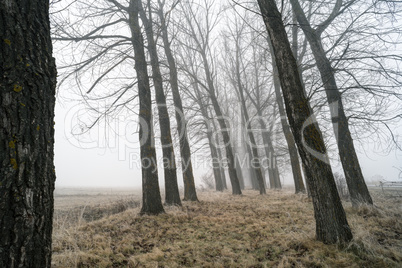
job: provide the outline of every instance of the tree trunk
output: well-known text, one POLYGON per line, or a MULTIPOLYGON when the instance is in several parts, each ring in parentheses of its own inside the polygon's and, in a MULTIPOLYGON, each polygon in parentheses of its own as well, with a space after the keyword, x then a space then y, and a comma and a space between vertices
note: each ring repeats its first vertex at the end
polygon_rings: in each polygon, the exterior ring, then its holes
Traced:
POLYGON ((320 33, 311 27, 300 5, 297 0, 290 0, 298 21, 309 43, 322 79, 330 110, 332 121, 341 161, 353 206, 357 206, 362 203, 372 205, 373 202, 364 179, 361 169, 354 146, 348 124, 348 120, 345 114, 342 101, 341 94, 337 86, 333 69, 330 62, 327 57, 321 41, 320 33))
POLYGON ((260 163, 260 159, 254 135, 252 132, 250 120, 247 109, 244 96, 243 89, 240 78, 240 72, 238 68, 237 69, 238 88, 239 92, 240 100, 242 107, 242 119, 244 119, 246 126, 246 130, 248 138, 251 143, 251 155, 252 159, 250 159, 250 163, 254 164, 250 167, 253 168, 256 175, 257 180, 260 194, 266 194, 266 192, 263 175, 262 169, 260 163))
POLYGON ((286 117, 286 113, 284 108, 278 73, 272 49, 271 48, 272 53, 273 71, 274 86, 276 98, 281 119, 281 124, 285 137, 288 147, 290 157, 291 165, 295 187, 295 193, 305 193, 305 187, 303 181, 299 160, 297 149, 293 135, 289 127, 286 117))
POLYGON ((138 17, 141 6, 141 0, 131 0, 129 8, 129 24, 132 36, 132 41, 135 57, 135 69, 137 74, 138 86, 138 91, 140 106, 139 115, 140 127, 139 131, 140 149, 142 169, 142 201, 143 201, 140 213, 154 215, 164 213, 164 211, 161 200, 158 177, 156 154, 154 146, 154 137, 151 130, 153 122, 152 121, 152 111, 151 94, 147 66, 144 49, 144 44, 138 17))
MULTIPOLYGON (((221 179, 223 186, 224 189, 228 189, 227 187, 225 171, 224 167, 220 164, 219 166, 221 177, 221 179)), ((220 143, 219 138, 216 134, 215 136, 215 140, 217 147, 217 152, 218 158, 220 163, 222 163, 223 159, 222 154, 220 148, 220 143)))
POLYGON ((235 159, 235 164, 237 175, 238 173, 239 182, 241 190, 244 190, 245 188, 244 180, 243 175, 243 174, 239 158, 238 151, 237 153, 238 148, 233 144, 232 148, 235 159))
POLYGON ((249 163, 247 167, 247 171, 251 185, 251 186, 253 190, 258 190, 259 192, 259 185, 257 179, 256 174, 253 168, 252 168, 250 160, 251 160, 252 152, 251 148, 248 142, 247 141, 247 137, 245 125, 246 125, 243 114, 242 110, 241 112, 241 127, 242 125, 241 133, 242 131, 241 141, 243 148, 246 151, 247 155, 247 159, 249 163))
POLYGON ((270 162, 268 168, 268 172, 270 184, 270 189, 281 189, 282 187, 280 181, 279 174, 277 166, 277 161, 275 156, 275 152, 273 148, 273 144, 269 133, 266 125, 262 118, 262 114, 260 110, 258 110, 258 114, 260 119, 258 120, 262 131, 261 135, 264 143, 264 148, 266 155, 268 158, 270 162))
MULTIPOLYGON (((260 190, 259 185, 256 174, 254 169, 250 166, 247 168, 249 175, 253 191, 254 190, 260 190)), ((250 145, 244 139, 244 144, 246 148, 247 152, 247 153, 251 158, 252 154, 252 151, 250 145)))
POLYGON ((223 191, 224 187, 223 188, 223 183, 221 178, 220 161, 218 157, 217 150, 214 143, 212 135, 212 133, 208 128, 207 132, 207 136, 211 154, 213 169, 214 176, 215 180, 216 191, 223 191))
POLYGON ((0 1, 0 33, 1 37, 0 52, 1 65, 0 70, 0 204, 0 267, 51 267, 51 259, 53 200, 55 173, 53 161, 54 155, 54 119, 56 72, 55 62, 52 56, 52 45, 50 37, 49 14, 49 1, 0 1))
POLYGON ((317 123, 314 120, 314 116, 308 101, 304 95, 302 84, 299 75, 296 61, 292 54, 289 41, 279 12, 274 0, 258 0, 259 5, 265 25, 271 40, 277 65, 284 97, 288 119, 302 159, 311 176, 308 176, 309 183, 313 201, 316 223, 316 233, 317 239, 325 243, 348 243, 353 237, 347 221, 346 216, 339 197, 323 139, 317 123))
POLYGON ((167 111, 166 99, 163 88, 163 81, 159 66, 159 59, 153 34, 152 19, 151 12, 149 12, 149 20, 146 15, 146 14, 141 5, 140 16, 146 32, 148 43, 148 50, 150 55, 156 99, 156 102, 158 107, 159 121, 161 134, 161 138, 163 157, 165 188, 165 205, 176 205, 181 206, 181 202, 179 192, 177 181, 176 166, 175 156, 171 134, 171 130, 168 110, 167 111))
POLYGON ((180 149, 182 168, 184 187, 184 201, 198 201, 195 185, 192 165, 190 148, 187 135, 187 127, 186 120, 184 114, 182 103, 179 91, 177 70, 176 66, 176 62, 173 56, 170 46, 167 29, 166 23, 163 11, 163 4, 161 4, 158 12, 161 22, 161 29, 162 37, 164 45, 164 50, 167 58, 169 70, 171 89, 172 89, 173 99, 175 107, 175 114, 176 118, 179 137, 180 149))
POLYGON ((234 155, 232 149, 231 142, 226 123, 223 118, 223 116, 218 102, 214 93, 215 92, 210 92, 210 96, 217 118, 223 138, 223 141, 225 145, 226 153, 228 164, 229 175, 232 187, 232 195, 240 195, 242 194, 239 181, 238 176, 235 165, 235 160, 234 155))

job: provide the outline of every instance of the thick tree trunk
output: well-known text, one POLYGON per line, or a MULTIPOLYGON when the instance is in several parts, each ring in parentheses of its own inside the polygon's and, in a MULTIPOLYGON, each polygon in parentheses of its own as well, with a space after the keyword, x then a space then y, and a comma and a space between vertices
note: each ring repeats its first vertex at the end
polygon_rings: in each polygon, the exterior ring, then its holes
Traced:
POLYGON ((149 12, 149 20, 147 17, 145 12, 142 8, 140 11, 140 16, 146 32, 148 43, 148 50, 150 55, 152 68, 154 85, 155 89, 156 101, 158 108, 159 120, 161 135, 161 140, 163 156, 165 187, 165 205, 176 205, 181 206, 181 203, 177 181, 176 164, 172 139, 169 115, 167 108, 166 99, 163 88, 163 82, 159 64, 159 59, 153 34, 152 19, 151 12, 149 12))
POLYGON ((342 101, 341 94, 337 86, 334 74, 334 71, 322 45, 320 34, 311 27, 298 1, 296 0, 290 0, 298 21, 309 43, 315 59, 317 67, 321 75, 328 102, 330 106, 330 110, 332 121, 341 161, 353 206, 357 206, 362 203, 372 205, 373 202, 364 179, 361 169, 354 146, 348 124, 348 120, 345 114, 342 101))
POLYGON ((176 118, 179 137, 180 149, 182 168, 184 187, 184 201, 198 201, 195 185, 192 165, 190 148, 187 135, 187 126, 180 95, 179 91, 177 70, 176 66, 176 62, 172 53, 168 36, 167 28, 165 19, 163 11, 163 5, 161 4, 158 12, 161 23, 161 29, 162 37, 164 45, 164 50, 167 58, 169 70, 170 80, 175 108, 175 114, 176 118))
POLYGON ((30 1, 0 1, 0 34, 1 38, 0 49, 0 201, 0 267, 51 267, 51 257, 53 202, 55 174, 53 161, 54 157, 54 118, 56 73, 55 61, 52 57, 52 45, 50 37, 49 14, 49 1, 32 0, 30 1))
POLYGON ((289 42, 281 17, 274 0, 257 0, 269 35, 271 40, 277 65, 284 97, 288 119, 302 159, 311 176, 308 176, 309 183, 313 201, 316 223, 316 233, 317 239, 326 243, 348 243, 353 237, 347 221, 346 216, 339 197, 322 136, 317 123, 314 120, 314 116, 308 101, 304 95, 302 84, 299 75, 296 61, 292 54, 289 42))
POLYGON ((141 214, 149 214, 154 215, 164 213, 161 199, 159 186, 156 154, 154 146, 154 137, 152 131, 152 112, 151 93, 144 49, 144 44, 138 17, 141 6, 141 0, 131 0, 129 8, 129 24, 132 36, 132 41, 135 57, 135 69, 137 74, 138 86, 138 91, 140 106, 139 114, 140 126, 139 134, 142 170, 142 202, 141 214))
POLYGON ((295 187, 295 193, 305 193, 305 187, 303 181, 297 149, 293 135, 289 127, 286 117, 286 113, 283 104, 282 94, 281 91, 279 78, 274 56, 272 51, 273 72, 274 82, 274 86, 277 104, 278 104, 279 113, 281 118, 281 124, 285 137, 288 147, 290 157, 291 165, 295 187))

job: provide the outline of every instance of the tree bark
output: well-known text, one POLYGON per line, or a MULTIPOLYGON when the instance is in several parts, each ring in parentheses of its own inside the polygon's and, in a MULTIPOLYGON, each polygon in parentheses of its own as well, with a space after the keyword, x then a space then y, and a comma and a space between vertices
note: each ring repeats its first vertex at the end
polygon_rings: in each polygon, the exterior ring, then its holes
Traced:
POLYGON ((277 104, 278 104, 278 108, 281 119, 281 124, 285 137, 288 147, 290 157, 291 165, 295 187, 295 193, 305 193, 305 187, 303 181, 297 149, 293 135, 289 127, 286 117, 286 113, 283 105, 283 101, 278 73, 272 49, 271 48, 272 53, 273 71, 274 86, 277 104))
POLYGON ((170 80, 175 108, 175 113, 179 137, 180 149, 184 187, 184 201, 198 201, 195 185, 192 165, 190 148, 187 133, 187 126, 179 90, 176 63, 175 59, 171 50, 168 36, 167 27, 163 10, 163 4, 161 4, 158 13, 161 23, 161 28, 162 38, 164 45, 164 49, 167 59, 169 70, 170 80))
POLYGON ((164 212, 161 199, 158 179, 158 175, 156 155, 154 144, 154 137, 152 131, 152 112, 151 93, 144 48, 144 43, 139 22, 139 12, 141 8, 141 0, 130 0, 129 13, 129 24, 132 36, 132 41, 135 57, 135 69, 137 74, 138 86, 138 93, 140 105, 139 117, 140 123, 139 135, 142 170, 142 206, 140 214, 145 214, 156 215, 164 212))
POLYGON ((361 204, 373 204, 373 202, 364 179, 349 129, 348 120, 345 114, 341 94, 336 83, 334 72, 330 62, 327 57, 321 41, 321 29, 314 30, 311 26, 297 0, 291 0, 292 7, 296 15, 298 21, 309 43, 315 59, 317 67, 321 76, 330 110, 332 121, 341 161, 353 206, 358 206, 361 204))
POLYGON ((152 17, 151 12, 149 12, 149 20, 141 4, 140 16, 144 26, 148 42, 148 50, 150 55, 156 99, 156 101, 158 108, 159 119, 163 157, 165 188, 165 205, 174 205, 181 206, 181 203, 177 181, 176 164, 174 150, 173 146, 169 116, 167 108, 166 99, 163 88, 163 82, 159 64, 159 59, 153 34, 152 17))
POLYGON ((0 198, 0 267, 51 267, 52 222, 54 201, 53 196, 55 177, 54 162, 54 118, 56 75, 55 61, 52 55, 52 45, 50 37, 49 14, 49 2, 37 0, 25 1, 0 1, 0 61, 0 198))
POLYGON ((279 74, 287 112, 288 119, 302 159, 311 176, 308 176, 309 183, 312 196, 316 223, 316 233, 317 239, 325 243, 348 243, 353 237, 346 218, 346 215, 339 197, 323 139, 317 123, 314 120, 314 116, 308 101, 304 95, 303 88, 299 75, 296 61, 292 54, 289 41, 279 12, 274 0, 258 0, 258 2, 265 25, 271 40, 279 74))

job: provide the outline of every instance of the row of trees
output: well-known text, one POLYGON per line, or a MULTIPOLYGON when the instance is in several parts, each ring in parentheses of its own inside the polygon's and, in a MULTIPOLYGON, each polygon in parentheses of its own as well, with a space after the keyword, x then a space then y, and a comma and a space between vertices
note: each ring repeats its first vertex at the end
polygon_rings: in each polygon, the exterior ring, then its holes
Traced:
MULTIPOLYGON (((267 181, 272 189, 281 189, 280 168, 288 164, 282 159, 290 159, 296 192, 309 191, 314 205, 317 239, 326 243, 347 243, 353 238, 336 187, 327 148, 335 140, 353 205, 373 204, 361 171, 352 137, 359 131, 370 128, 389 137, 388 148, 399 146, 391 127, 401 116, 400 112, 387 117, 390 111, 400 108, 400 103, 389 99, 401 100, 401 75, 398 69, 401 57, 377 48, 380 41, 385 47, 397 44, 393 34, 397 29, 393 24, 400 14, 398 3, 380 1, 338 0, 333 3, 314 1, 281 1, 279 10, 275 0, 259 0, 253 3, 228 2, 223 5, 212 0, 193 1, 109 0, 92 2, 73 0, 67 3, 55 2, 52 10, 53 38, 56 43, 61 75, 59 85, 73 83, 82 99, 95 116, 90 118, 89 129, 106 117, 125 112, 138 114, 143 196, 141 214, 164 213, 159 186, 155 144, 155 130, 159 131, 162 147, 166 205, 180 205, 175 149, 179 150, 184 189, 184 200, 197 201, 191 157, 191 147, 199 146, 204 153, 204 142, 212 161, 216 190, 221 191, 227 188, 225 169, 218 162, 226 161, 233 195, 240 195, 247 184, 265 195, 267 181), (249 155, 247 168, 240 168, 241 155, 249 155), (95 106, 102 99, 108 103, 101 111, 95 106), (269 158, 270 165, 264 170, 263 158, 269 158), (159 121, 158 128, 154 130, 154 117, 159 121), (334 135, 327 129, 332 123, 334 135), (386 132, 379 132, 381 125, 385 126, 386 132), (154 116, 153 103, 158 107, 154 116), (382 107, 389 100, 391 105, 382 107), (320 109, 328 112, 316 113, 320 109), (356 109, 364 105, 364 110, 356 109)), ((53 154, 53 135, 54 100, 56 74, 50 39, 48 2, 37 0, 26 4, 15 1, 1 2, 0 7, 3 25, 0 29, 3 39, 2 47, 1 106, 1 210, 0 225, 2 237, 0 254, 3 266, 50 266, 54 179, 53 154)))

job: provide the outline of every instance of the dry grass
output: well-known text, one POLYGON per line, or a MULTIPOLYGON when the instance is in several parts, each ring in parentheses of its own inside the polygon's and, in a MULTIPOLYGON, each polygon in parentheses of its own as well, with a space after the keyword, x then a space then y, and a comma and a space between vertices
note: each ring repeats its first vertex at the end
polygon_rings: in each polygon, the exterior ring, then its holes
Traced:
POLYGON ((229 193, 199 192, 200 203, 183 202, 183 208, 167 207, 166 214, 157 216, 138 216, 139 207, 134 208, 90 222, 79 221, 67 228, 55 225, 53 241, 53 267, 239 267, 397 267, 402 265, 401 240, 402 228, 400 220, 402 212, 401 199, 385 199, 377 192, 373 194, 376 202, 376 208, 364 207, 357 210, 351 208, 349 203, 345 203, 348 219, 355 237, 347 248, 341 249, 333 245, 325 245, 313 239, 315 228, 312 205, 305 195, 295 195, 290 191, 269 191, 265 197, 253 191, 245 191, 243 196, 233 196, 229 193))

